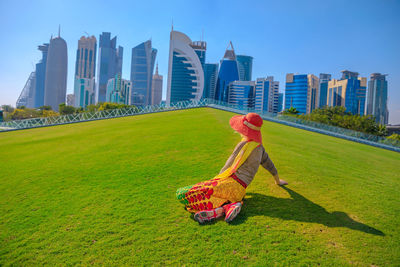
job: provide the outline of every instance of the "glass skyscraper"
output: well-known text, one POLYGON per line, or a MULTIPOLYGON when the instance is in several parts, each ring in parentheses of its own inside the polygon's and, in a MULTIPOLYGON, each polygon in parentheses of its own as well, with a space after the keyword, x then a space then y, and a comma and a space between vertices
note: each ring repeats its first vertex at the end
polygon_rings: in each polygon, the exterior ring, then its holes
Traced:
POLYGON ((283 108, 284 93, 283 95, 283 93, 279 93, 278 100, 278 112, 281 112, 283 108))
POLYGON ((117 49, 116 47, 117 37, 111 38, 111 32, 104 32, 100 35, 99 42, 98 70, 96 86, 96 90, 95 99, 96 103, 106 101, 106 94, 107 84, 108 80, 115 77, 115 75, 122 73, 123 49, 120 45, 117 49))
POLYGON ((368 83, 368 88, 367 115, 373 115, 378 123, 383 124, 388 124, 388 116, 387 101, 388 91, 387 86, 386 75, 382 75, 381 73, 373 73, 368 83))
POLYGON ((315 75, 311 74, 294 74, 290 73, 286 75, 285 101, 285 109, 288 109, 292 107, 297 109, 300 113, 304 114, 308 114, 312 112, 317 107, 319 98, 319 79, 315 75))
POLYGON ((328 82, 328 87, 327 102, 328 106, 344 106, 348 112, 350 112, 354 115, 364 115, 365 111, 366 89, 366 78, 357 76, 360 75, 356 72, 352 72, 345 69, 342 73, 342 79, 338 80, 334 79, 328 82))
POLYGON ((23 106, 27 107, 28 108, 34 108, 34 104, 35 100, 34 96, 36 83, 36 73, 32 71, 20 95, 17 100, 16 105, 17 108, 23 106))
POLYGON ((207 98, 214 99, 215 95, 215 91, 218 74, 218 64, 206 63, 204 66, 205 83, 204 87, 203 98, 207 98))
POLYGON ((229 84, 234 81, 239 81, 239 74, 238 65, 232 42, 230 42, 222 60, 221 61, 221 65, 218 76, 216 87, 215 99, 219 101, 228 102, 229 90, 229 84), (230 45, 231 49, 228 49, 230 45))
POLYGON ((163 76, 158 74, 158 65, 157 63, 155 73, 153 76, 152 84, 151 97, 151 105, 158 105, 161 103, 162 99, 162 92, 163 76))
POLYGON ((152 87, 152 82, 154 66, 157 53, 156 49, 152 48, 152 44, 151 39, 147 41, 142 43, 132 49, 131 72, 130 79, 132 83, 133 89, 131 97, 131 103, 136 106, 143 106, 150 105, 152 101, 151 102, 152 93, 151 91, 152 87))
POLYGON ((47 57, 49 45, 50 44, 46 43, 44 44, 39 46, 38 48, 42 53, 42 58, 39 63, 36 64, 36 81, 34 97, 34 107, 36 108, 40 107, 44 105, 44 99, 45 83, 46 71, 47 57))
POLYGON ((229 88, 228 103, 243 108, 254 108, 255 100, 255 82, 253 81, 234 81, 229 84, 229 88))
POLYGON ((106 98, 106 102, 116 103, 121 104, 131 105, 132 83, 131 81, 127 80, 121 78, 121 74, 116 74, 116 76, 108 81, 107 86, 106 98))
POLYGON ((203 95, 204 85, 204 76, 203 65, 205 61, 206 42, 192 42, 190 38, 184 34, 180 32, 172 30, 170 34, 170 39, 169 62, 168 72, 167 93, 166 104, 169 105, 172 103, 189 100, 200 100, 203 95), (203 54, 205 58, 201 58, 203 54))
POLYGON ((279 90, 279 82, 274 80, 273 76, 269 76, 266 78, 259 78, 256 80, 255 99, 255 110, 258 112, 265 112, 276 113, 278 112, 279 90))
POLYGON ((327 97, 328 83, 331 79, 331 74, 327 74, 321 73, 319 77, 319 89, 320 93, 319 102, 319 106, 317 107, 322 107, 327 106, 327 97))
POLYGON ((237 59, 239 74, 239 79, 242 81, 251 81, 252 77, 252 71, 253 57, 244 55, 237 55, 237 59))
POLYGON ((75 73, 74 96, 75 97, 74 104, 77 107, 85 107, 88 105, 95 103, 95 79, 96 61, 97 41, 95 36, 87 37, 82 36, 78 42, 78 46, 76 60, 75 73))
POLYGON ((67 45, 64 39, 60 37, 60 32, 59 36, 50 40, 47 57, 45 80, 44 105, 53 107, 51 109, 58 111, 59 107, 59 104, 66 102, 67 73, 68 58, 67 57, 67 45))

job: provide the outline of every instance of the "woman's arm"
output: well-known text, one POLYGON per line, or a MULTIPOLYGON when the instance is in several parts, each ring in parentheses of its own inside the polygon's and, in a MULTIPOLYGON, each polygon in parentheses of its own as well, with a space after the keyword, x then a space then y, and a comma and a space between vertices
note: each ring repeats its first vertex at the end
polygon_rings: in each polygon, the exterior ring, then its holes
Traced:
POLYGON ((278 172, 274 164, 267 153, 266 153, 264 149, 263 153, 261 163, 262 166, 272 174, 275 180, 275 183, 278 185, 286 185, 289 184, 285 181, 280 179, 279 176, 278 172))

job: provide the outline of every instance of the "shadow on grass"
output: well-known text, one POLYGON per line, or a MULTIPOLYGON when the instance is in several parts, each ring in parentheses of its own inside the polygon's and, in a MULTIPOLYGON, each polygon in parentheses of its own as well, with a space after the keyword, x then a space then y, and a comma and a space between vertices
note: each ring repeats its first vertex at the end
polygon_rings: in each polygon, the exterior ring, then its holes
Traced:
POLYGON ((263 215, 269 217, 279 218, 285 220, 291 220, 303 222, 319 223, 329 227, 345 227, 367 233, 377 235, 384 236, 385 234, 379 230, 351 219, 345 212, 335 211, 331 213, 327 211, 322 207, 316 204, 294 191, 286 187, 281 187, 289 193, 291 197, 290 199, 273 197, 256 193, 247 193, 244 202, 244 206, 241 213, 231 224, 235 225, 240 224, 246 221, 248 217, 263 215))

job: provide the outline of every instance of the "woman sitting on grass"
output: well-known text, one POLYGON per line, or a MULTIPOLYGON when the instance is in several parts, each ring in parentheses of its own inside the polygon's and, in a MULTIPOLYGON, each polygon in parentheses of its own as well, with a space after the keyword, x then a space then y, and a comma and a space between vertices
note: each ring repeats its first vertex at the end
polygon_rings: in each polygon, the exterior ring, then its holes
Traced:
POLYGON ((230 119, 230 126, 242 136, 242 140, 235 148, 225 165, 217 176, 210 180, 198 183, 194 185, 184 187, 177 190, 176 194, 179 201, 184 204, 186 209, 190 212, 195 213, 194 218, 197 222, 202 223, 216 219, 225 215, 225 222, 231 222, 239 213, 242 206, 242 200, 245 195, 247 186, 251 183, 260 165, 269 171, 274 177, 276 185, 287 185, 285 181, 280 179, 277 171, 273 163, 262 145, 261 127, 263 123, 262 117, 255 113, 249 113, 245 116, 237 115, 230 119))

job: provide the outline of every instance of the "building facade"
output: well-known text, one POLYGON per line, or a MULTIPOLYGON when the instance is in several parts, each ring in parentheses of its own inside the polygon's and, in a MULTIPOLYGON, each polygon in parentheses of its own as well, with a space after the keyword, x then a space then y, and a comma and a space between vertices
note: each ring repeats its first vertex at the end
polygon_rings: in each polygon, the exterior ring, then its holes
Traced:
POLYGON ((132 49, 131 72, 130 78, 133 87, 133 91, 131 97, 131 103, 136 106, 144 106, 152 104, 152 83, 154 67, 157 51, 156 49, 152 48, 152 44, 151 39, 147 41, 142 43, 132 49))
POLYGON ((111 32, 104 32, 100 35, 99 42, 99 52, 97 66, 97 78, 96 85, 95 102, 106 102, 106 93, 108 80, 115 77, 118 74, 122 74, 123 51, 123 47, 119 46, 118 48, 116 47, 117 37, 111 38, 111 32))
POLYGON ((342 78, 339 80, 333 79, 328 82, 328 87, 327 102, 328 106, 342 106, 346 108, 346 111, 350 112, 354 115, 365 115, 366 85, 366 78, 357 76, 360 75, 356 72, 352 72, 345 69, 342 73, 342 78))
POLYGON ((59 33, 59 36, 50 40, 47 57, 45 80, 44 105, 51 106, 53 110, 58 111, 59 107, 59 104, 66 102, 67 71, 68 64, 67 49, 67 44, 63 38, 61 38, 59 33))
POLYGON ((284 95, 283 93, 279 93, 278 100, 278 112, 282 112, 283 108, 284 95))
POLYGON ((253 57, 244 55, 237 55, 237 59, 239 74, 239 79, 242 81, 251 81, 252 79, 252 73, 253 57))
POLYGON ((32 71, 20 95, 17 100, 16 105, 17 108, 23 106, 27 107, 28 108, 34 108, 35 101, 35 97, 36 77, 36 73, 32 71))
POLYGON ((158 74, 158 65, 157 63, 155 75, 154 73, 152 83, 151 98, 151 105, 159 105, 161 102, 162 98, 162 94, 163 76, 158 74))
POLYGON ((318 107, 322 107, 327 106, 327 97, 328 87, 328 83, 331 79, 331 74, 327 74, 321 73, 319 77, 319 93, 320 91, 319 103, 318 107))
POLYGON ((75 70, 74 91, 75 100, 74 101, 74 107, 85 107, 88 105, 95 103, 95 81, 96 61, 97 41, 94 36, 88 37, 82 36, 78 42, 78 46, 76 60, 75 70))
POLYGON ((67 100, 66 105, 69 106, 75 106, 75 98, 74 94, 67 94, 67 100))
POLYGON ((216 84, 218 75, 218 70, 219 64, 215 63, 216 64, 210 63, 206 63, 204 66, 205 86, 204 84, 203 98, 205 98, 214 99, 215 95, 216 84))
POLYGON ((292 107, 297 109, 300 113, 305 114, 311 113, 314 109, 318 107, 319 95, 319 78, 312 74, 296 74, 290 73, 286 75, 285 101, 285 109, 288 109, 292 107))
POLYGON ((275 113, 279 112, 278 103, 279 105, 279 82, 274 80, 273 76, 269 76, 265 78, 259 78, 256 80, 255 97, 255 110, 258 112, 266 112, 275 113))
POLYGON ((170 34, 169 62, 168 69, 167 93, 166 100, 166 105, 177 102, 191 100, 200 100, 203 95, 204 87, 204 73, 201 58, 198 57, 200 52, 198 48, 197 42, 192 42, 188 36, 180 32, 172 30, 170 34))
POLYGON ((40 107, 44 105, 44 101, 45 83, 46 73, 47 57, 49 45, 50 44, 46 43, 45 44, 38 46, 38 50, 42 52, 42 59, 37 63, 35 67, 36 77, 36 82, 34 96, 35 100, 34 101, 34 107, 36 108, 40 107))
POLYGON ((229 84, 229 88, 228 103, 243 108, 254 108, 255 102, 255 89, 256 85, 254 81, 234 81, 229 84))
POLYGON ((230 42, 226 50, 223 58, 221 61, 221 66, 219 71, 218 76, 216 87, 215 98, 216 100, 224 102, 228 102, 229 90, 229 84, 234 81, 239 81, 239 74, 238 65, 232 42, 230 42), (228 49, 230 45, 231 49, 228 49))
POLYGON ((382 75, 381 73, 372 73, 370 79, 368 83, 368 89, 367 106, 366 113, 369 115, 373 115, 378 123, 385 125, 388 124, 388 111, 387 104, 388 90, 387 86, 386 75, 382 75))
POLYGON ((132 82, 128 80, 122 79, 120 74, 116 74, 116 76, 108 81, 107 86, 106 98, 106 102, 121 104, 131 105, 130 99, 131 101, 132 87, 132 82))

